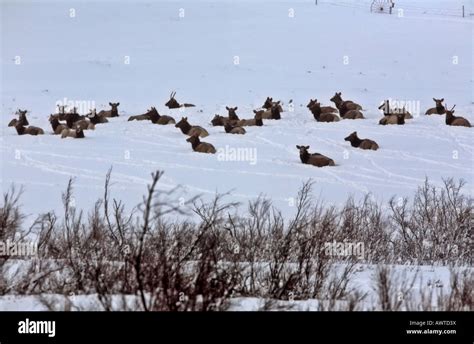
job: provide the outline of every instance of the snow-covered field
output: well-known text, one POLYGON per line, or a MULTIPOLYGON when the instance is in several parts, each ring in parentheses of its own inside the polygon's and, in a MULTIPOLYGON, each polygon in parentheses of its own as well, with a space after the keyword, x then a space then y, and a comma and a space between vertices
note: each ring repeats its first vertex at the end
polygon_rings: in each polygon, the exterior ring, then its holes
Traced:
POLYGON ((127 1, 83 2, 38 1, 30 2, 6 0, 1 2, 1 98, 1 184, 4 191, 13 183, 25 187, 24 208, 30 215, 58 208, 68 179, 75 176, 76 204, 87 208, 102 194, 105 173, 113 165, 113 194, 131 206, 140 202, 151 172, 158 169, 166 171, 159 187, 166 189, 182 184, 185 197, 198 195, 209 197, 218 192, 232 192, 228 199, 245 203, 261 194, 268 196, 286 215, 293 211, 291 200, 304 180, 311 178, 316 182, 315 191, 328 201, 340 203, 349 195, 373 194, 377 200, 385 201, 394 194, 410 196, 427 176, 433 184, 447 177, 464 178, 472 191, 474 142, 471 129, 445 126, 443 116, 424 116, 425 109, 434 106, 433 97, 444 98, 449 106, 456 104, 456 113, 474 122, 473 101, 473 34, 472 5, 471 1, 397 1, 397 8, 408 7, 403 16, 369 13, 370 1, 321 1, 316 7, 313 1, 185 1, 131 2, 127 1), (52 135, 47 115, 56 112, 56 103, 64 101, 80 102, 84 112, 95 106, 99 109, 108 109, 108 102, 120 102, 120 117, 87 132, 84 140, 62 139, 52 135), (222 161, 219 156, 194 153, 183 134, 175 127, 153 125, 149 122, 127 122, 128 116, 144 113, 151 106, 156 106, 159 112, 177 118, 187 116, 191 123, 205 127, 211 135, 204 140, 219 149, 246 149, 256 156, 256 161, 222 161), (266 121, 263 128, 248 128, 248 135, 226 135, 222 127, 211 127, 210 122, 215 113, 226 115, 225 106, 237 106, 240 118, 251 118, 253 109, 261 106, 267 95, 283 101, 285 109, 281 121, 266 121), (333 105, 329 100, 336 91, 363 105, 366 120, 317 123, 306 107, 310 98, 317 98, 325 105, 333 105), (421 113, 404 126, 378 126, 380 114, 376 107, 386 98, 411 102, 421 113), (46 128, 47 134, 39 137, 19 136, 7 124, 18 108, 29 110, 29 124, 46 128), (338 166, 319 169, 301 164, 296 144, 310 145, 311 149, 333 158, 338 166), (343 138, 356 129, 360 137, 376 140, 381 148, 378 152, 356 150, 343 138), (164 105, 173 89, 179 101, 198 105, 184 111, 167 109, 164 105), (448 14, 461 9, 463 3, 466 7, 467 18, 448 14), (288 106, 291 99, 294 105, 294 112, 288 106))

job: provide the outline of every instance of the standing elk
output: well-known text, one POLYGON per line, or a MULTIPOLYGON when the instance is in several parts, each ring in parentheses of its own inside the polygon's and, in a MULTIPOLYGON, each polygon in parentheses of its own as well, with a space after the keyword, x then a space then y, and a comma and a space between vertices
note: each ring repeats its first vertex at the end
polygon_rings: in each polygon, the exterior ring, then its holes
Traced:
POLYGON ((205 129, 199 126, 191 126, 187 120, 187 117, 182 117, 182 118, 175 126, 176 128, 180 128, 183 134, 190 136, 199 135, 197 136, 203 137, 207 137, 209 134, 205 129))
POLYGON ((451 110, 446 110, 446 117, 445 121, 446 125, 454 126, 458 126, 471 127, 471 125, 469 121, 463 117, 459 116, 454 116, 454 109, 456 105, 455 104, 451 110))
POLYGON ((362 139, 358 138, 357 132, 355 131, 343 140, 348 141, 350 142, 352 147, 360 148, 366 150, 376 150, 380 147, 378 145, 375 141, 368 139, 362 139))
POLYGON ((111 110, 101 110, 98 115, 101 117, 117 117, 119 116, 118 111, 118 107, 120 104, 120 102, 116 103, 113 103, 109 102, 110 107, 111 105, 111 110))
POLYGON ((335 166, 335 164, 333 160, 319 153, 309 153, 308 150, 311 146, 301 146, 297 145, 296 147, 300 152, 300 158, 302 163, 305 164, 313 165, 318 167, 331 166, 335 166))
POLYGON ((444 105, 443 107, 444 98, 440 99, 433 98, 434 101, 436 105, 434 108, 431 108, 426 111, 425 115, 430 115, 435 114, 442 115, 446 113, 446 109, 444 105))
POLYGON ((216 153, 216 149, 215 148, 212 144, 204 142, 200 142, 199 135, 196 133, 188 138, 186 141, 191 143, 192 147, 193 150, 197 152, 214 154, 216 153))
POLYGON ((165 102, 165 106, 166 106, 170 109, 174 109, 184 107, 196 107, 194 106, 196 105, 187 103, 181 104, 175 99, 176 92, 171 92, 170 97, 170 98, 166 104, 165 102))

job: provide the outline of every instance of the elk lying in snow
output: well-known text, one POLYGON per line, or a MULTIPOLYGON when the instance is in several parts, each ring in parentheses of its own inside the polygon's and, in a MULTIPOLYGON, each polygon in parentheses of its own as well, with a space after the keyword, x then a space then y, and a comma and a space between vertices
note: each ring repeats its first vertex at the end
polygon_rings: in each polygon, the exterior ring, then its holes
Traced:
POLYGON ((161 125, 174 124, 176 123, 175 119, 170 116, 164 115, 160 115, 156 109, 155 107, 151 107, 150 111, 147 113, 149 116, 152 123, 161 125))
POLYGON ((98 124, 107 123, 109 122, 107 118, 105 116, 101 116, 97 114, 96 109, 92 109, 90 113, 87 115, 86 116, 93 125, 98 124))
POLYGON ((81 127, 77 127, 74 129, 64 129, 62 133, 61 134, 61 138, 65 138, 69 137, 74 138, 82 138, 86 137, 84 135, 83 129, 79 128, 81 127))
POLYGON ((274 102, 272 97, 267 97, 267 98, 264 103, 262 107, 263 108, 267 110, 269 110, 275 105, 277 105, 279 110, 279 112, 283 112, 283 109, 280 103, 282 102, 278 101, 274 102))
POLYGON ((341 96, 341 92, 336 92, 335 94, 330 100, 335 103, 336 106, 339 111, 340 115, 342 116, 347 112, 351 110, 362 110, 362 107, 358 104, 350 100, 344 101, 341 96))
POLYGON ((358 110, 349 110, 341 117, 344 119, 365 119, 365 118, 362 113, 358 110))
POLYGON ((170 99, 169 100, 165 105, 166 106, 170 109, 174 109, 184 107, 196 107, 194 106, 196 105, 187 103, 181 104, 174 98, 176 94, 176 92, 172 92, 170 95, 170 99))
POLYGON ((213 154, 217 153, 215 148, 212 144, 200 141, 198 133, 194 135, 190 136, 186 141, 191 143, 192 145, 192 149, 197 152, 204 153, 209 153, 213 154))
POLYGON ((111 110, 101 110, 98 115, 102 117, 117 117, 119 116, 118 111, 118 107, 120 104, 120 102, 116 103, 113 103, 109 102, 110 107, 111 105, 111 110))
POLYGON ((138 121, 146 120, 150 120, 150 112, 153 110, 149 109, 151 110, 147 110, 147 112, 145 114, 132 116, 129 117, 128 120, 129 121, 137 120, 138 121))
POLYGON ((444 102, 444 98, 440 99, 437 99, 433 98, 434 101, 436 105, 434 108, 431 108, 426 111, 425 115, 429 115, 436 114, 442 115, 446 113, 446 109, 445 106, 442 105, 442 102, 444 102))
POLYGON ((228 110, 228 119, 231 121, 238 121, 239 119, 238 115, 236 113, 236 109, 237 111, 238 107, 230 107, 226 106, 226 110, 228 110))
POLYGON ((22 125, 22 124, 18 122, 15 126, 16 132, 17 130, 18 135, 32 135, 34 136, 39 135, 43 135, 44 133, 43 129, 33 126, 26 127, 22 125))
POLYGON ((308 150, 311 146, 301 146, 297 145, 296 148, 299 149, 301 162, 304 164, 308 164, 313 165, 318 167, 329 166, 335 166, 335 164, 333 160, 321 154, 317 153, 309 153, 308 150))
POLYGON ((389 102, 387 99, 382 105, 377 108, 379 109, 383 109, 384 116, 379 122, 380 125, 386 125, 391 124, 404 125, 405 123, 405 113, 401 112, 402 113, 394 113, 390 111, 389 102))
POLYGON ((378 145, 375 141, 368 139, 359 139, 356 131, 352 133, 347 137, 343 140, 350 142, 352 147, 360 148, 366 150, 376 150, 380 147, 378 145))
POLYGON ((245 134, 246 132, 247 131, 243 128, 239 126, 234 126, 229 123, 226 123, 224 126, 225 131, 226 133, 235 134, 245 134))
POLYGON ((310 108, 309 105, 311 104, 308 104, 309 109, 313 115, 316 121, 321 122, 336 122, 340 120, 339 116, 337 114, 328 112, 324 113, 321 110, 321 108, 320 103, 316 102, 312 102, 310 108))
POLYGON ((263 126, 262 113, 263 115, 264 110, 259 110, 261 111, 254 110, 254 115, 255 113, 254 119, 243 119, 239 121, 238 121, 237 125, 240 126, 263 126))
POLYGON ((455 104, 451 110, 446 110, 446 117, 445 121, 446 125, 454 126, 458 126, 471 127, 471 125, 469 121, 463 117, 458 116, 454 116, 454 109, 456 105, 455 104))
POLYGON ((321 113, 338 113, 338 111, 336 108, 329 106, 320 106, 320 103, 318 103, 317 99, 310 99, 309 104, 308 102, 307 108, 311 110, 311 109, 315 104, 319 104, 321 111, 321 113))
POLYGON ((175 126, 176 128, 180 128, 183 134, 185 134, 189 136, 193 136, 197 135, 201 137, 205 137, 209 135, 209 133, 203 128, 199 126, 191 126, 187 120, 187 117, 182 117, 182 118, 175 126))
POLYGON ((262 115, 262 119, 270 119, 279 120, 281 119, 281 115, 282 109, 281 111, 280 101, 279 101, 275 103, 268 109, 264 110, 260 110, 262 115))
POLYGON ((17 124, 21 124, 23 126, 28 126, 29 124, 28 119, 27 121, 26 112, 27 114, 28 110, 21 111, 19 108, 16 114, 20 117, 17 119, 13 119, 9 122, 8 127, 16 127, 17 124))
POLYGON ((61 134, 64 131, 62 130, 68 129, 67 125, 60 122, 57 115, 50 115, 49 120, 51 124, 53 131, 54 134, 57 135, 61 134))

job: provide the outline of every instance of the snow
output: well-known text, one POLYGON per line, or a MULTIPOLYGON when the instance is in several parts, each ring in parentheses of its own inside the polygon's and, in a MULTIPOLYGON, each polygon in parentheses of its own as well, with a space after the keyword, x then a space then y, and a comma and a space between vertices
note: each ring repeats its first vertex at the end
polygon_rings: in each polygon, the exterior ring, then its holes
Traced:
POLYGON ((471 129, 445 126, 443 116, 424 116, 425 109, 435 106, 432 98, 444 98, 449 106, 456 104, 456 113, 474 122, 472 19, 453 15, 464 3, 467 13, 473 12, 471 1, 397 1, 397 8, 407 7, 403 16, 369 13, 369 1, 321 1, 317 7, 313 1, 245 1, 75 2, 37 1, 30 3, 8 0, 2 2, 1 95, 1 183, 4 193, 12 183, 25 187, 23 202, 27 214, 58 210, 68 178, 75 177, 76 206, 88 208, 102 195, 105 174, 112 165, 113 197, 125 200, 129 208, 139 203, 154 170, 166 171, 158 187, 166 191, 181 184, 181 196, 187 199, 198 194, 210 199, 216 192, 231 192, 226 199, 246 203, 261 194, 268 195, 286 216, 294 211, 291 199, 304 181, 310 178, 315 181, 315 193, 328 201, 338 204, 351 195, 361 196, 371 192, 378 201, 387 201, 392 195, 409 196, 428 177, 432 183, 441 184, 443 178, 465 179, 472 194, 474 143, 471 129), (52 135, 47 115, 56 112, 56 103, 64 100, 84 102, 83 114, 93 107, 108 109, 108 102, 120 102, 120 117, 87 132, 84 140, 62 139, 52 135), (128 116, 144 113, 151 106, 156 106, 161 115, 187 116, 191 124, 204 126, 211 135, 202 140, 211 143, 218 149, 244 148, 257 153, 257 161, 221 161, 218 156, 194 153, 183 134, 173 126, 160 126, 145 122, 127 122, 128 116), (246 135, 227 135, 221 127, 211 127, 210 122, 215 113, 226 115, 225 106, 237 106, 240 118, 251 118, 253 109, 260 107, 267 96, 282 100, 285 108, 281 121, 265 121, 262 128, 248 128, 246 135), (326 106, 336 91, 341 91, 344 99, 351 99, 363 105, 366 120, 344 120, 338 123, 316 123, 306 106, 310 98, 317 98, 326 106), (380 114, 376 107, 386 98, 412 102, 420 106, 420 114, 403 126, 378 126, 380 114), (46 129, 47 134, 41 137, 19 136, 7 124, 18 108, 29 110, 30 124, 46 129), (319 169, 301 164, 295 145, 311 145, 310 152, 319 152, 334 159, 337 166, 319 169), (343 138, 355 130, 360 137, 374 139, 381 150, 368 152, 352 148, 343 138), (179 101, 198 105, 184 111, 167 109, 164 105, 173 89, 179 101), (290 98, 294 105, 294 112, 289 111, 290 98), (14 64, 17 56, 21 57, 21 65, 14 64))

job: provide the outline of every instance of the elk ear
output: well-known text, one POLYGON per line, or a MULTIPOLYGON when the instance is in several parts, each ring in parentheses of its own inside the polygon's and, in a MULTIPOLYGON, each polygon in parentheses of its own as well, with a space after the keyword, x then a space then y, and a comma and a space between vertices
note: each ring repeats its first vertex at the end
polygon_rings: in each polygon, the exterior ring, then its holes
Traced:
POLYGON ((116 103, 116 106, 119 106, 120 104, 120 102, 116 103))
POLYGON ((187 121, 187 117, 183 117, 185 118, 183 119, 187 121))
POLYGON ((257 111, 255 110, 252 111, 256 114, 257 114, 257 111))
POLYGON ((342 93, 340 92, 338 92, 337 95, 341 96, 342 93))
POLYGON ((112 104, 113 103, 109 102, 109 105, 112 106, 112 104))
POLYGON ((236 111, 238 108, 239 107, 234 107, 234 111, 236 111))
POLYGON ((443 97, 440 101, 440 102, 444 102, 444 98, 443 97))
POLYGON ((309 145, 304 147, 307 149, 307 150, 311 147, 309 145))
POLYGON ((437 101, 434 97, 433 100, 434 101, 436 102, 437 101))
POLYGON ((229 110, 229 108, 230 107, 226 106, 226 110, 229 110))
POLYGON ((296 144, 296 148, 299 149, 302 147, 298 145, 297 146, 296 144))

